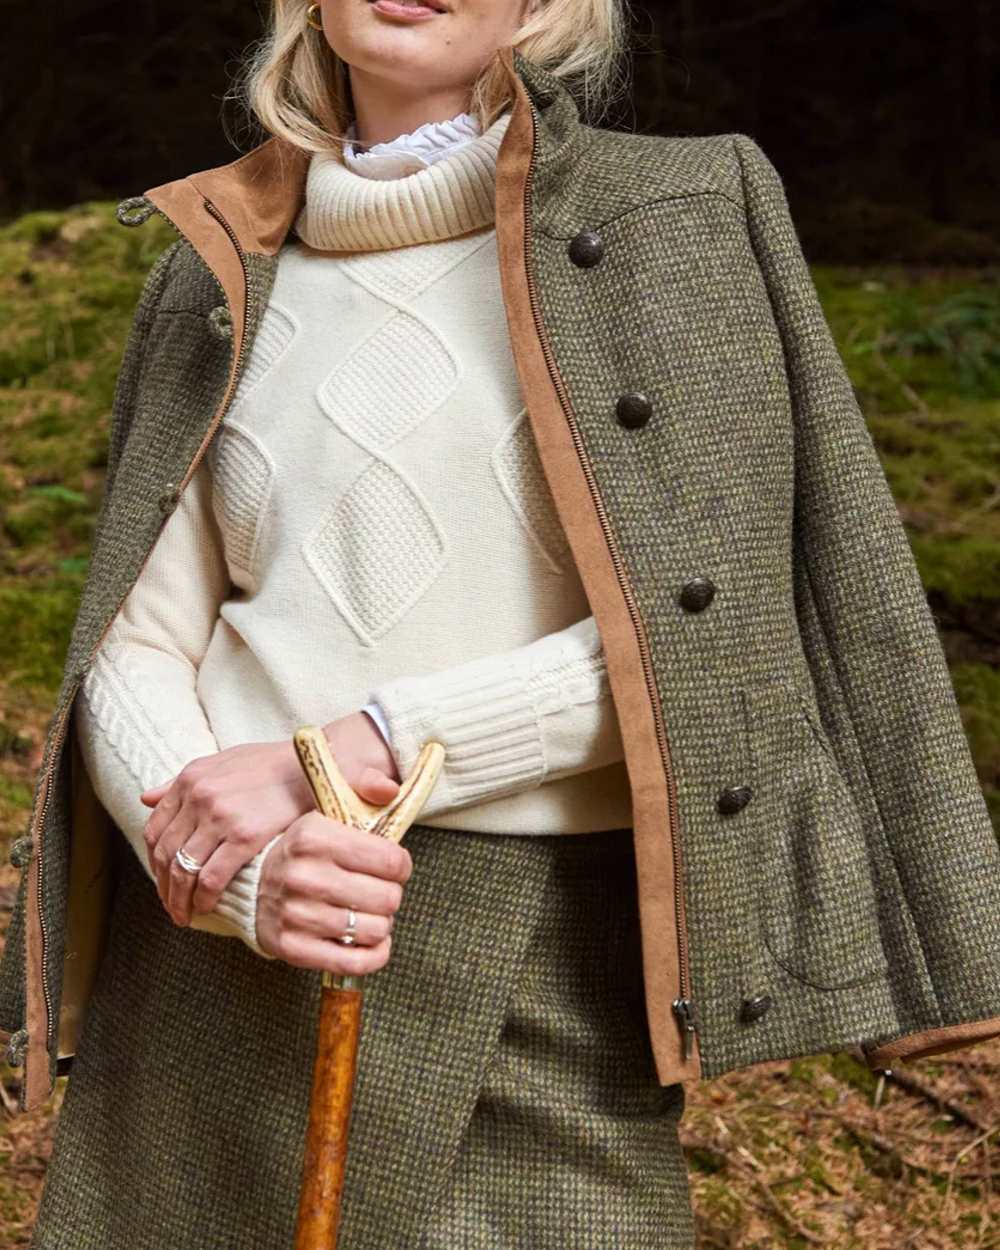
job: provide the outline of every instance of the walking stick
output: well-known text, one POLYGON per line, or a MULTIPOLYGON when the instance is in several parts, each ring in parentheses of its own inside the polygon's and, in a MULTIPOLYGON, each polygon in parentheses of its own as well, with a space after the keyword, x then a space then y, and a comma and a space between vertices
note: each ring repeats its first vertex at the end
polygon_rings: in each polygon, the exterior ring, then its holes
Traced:
MULTIPOLYGON (((311 1094, 296 1235, 295 1250, 336 1250, 337 1238, 362 1009, 362 976, 323 972, 318 1036, 311 1094)), ((444 748, 438 741, 426 741, 411 773, 392 800, 381 808, 366 802, 347 784, 330 750, 326 735, 320 727, 306 725, 295 732, 292 740, 321 814, 398 842, 419 813, 434 786, 444 759, 444 748)))

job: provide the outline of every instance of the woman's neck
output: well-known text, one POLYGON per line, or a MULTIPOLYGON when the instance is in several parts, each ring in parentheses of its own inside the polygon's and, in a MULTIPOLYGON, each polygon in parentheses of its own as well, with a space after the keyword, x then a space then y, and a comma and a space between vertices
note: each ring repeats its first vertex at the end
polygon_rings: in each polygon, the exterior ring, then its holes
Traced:
POLYGON ((352 66, 350 70, 351 95, 355 120, 355 129, 359 144, 363 147, 389 142, 402 134, 411 132, 424 124, 448 120, 467 110, 470 102, 467 89, 448 89, 427 92, 414 96, 412 92, 394 88, 396 84, 352 66))

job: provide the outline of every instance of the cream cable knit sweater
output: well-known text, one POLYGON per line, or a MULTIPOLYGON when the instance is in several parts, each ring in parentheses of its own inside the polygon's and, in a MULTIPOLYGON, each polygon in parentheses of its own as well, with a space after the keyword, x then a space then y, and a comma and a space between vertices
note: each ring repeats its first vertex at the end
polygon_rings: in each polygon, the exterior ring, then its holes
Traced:
MULTIPOLYGON (((446 766, 419 822, 445 829, 540 834, 594 831, 631 825, 630 794, 599 636, 541 469, 510 353, 493 233, 495 157, 510 114, 401 178, 364 177, 364 154, 312 157, 302 212, 281 253, 270 303, 232 405, 88 672, 76 708, 81 750, 96 792, 148 869, 142 833, 151 811, 138 798, 143 789, 169 780, 192 758, 251 741, 287 739, 299 724, 328 722, 374 700, 384 712, 400 776, 407 776, 427 736, 446 744, 446 766)), ((256 894, 261 865, 275 838, 235 876, 212 914, 194 918, 193 927, 240 937, 256 952, 256 894)))

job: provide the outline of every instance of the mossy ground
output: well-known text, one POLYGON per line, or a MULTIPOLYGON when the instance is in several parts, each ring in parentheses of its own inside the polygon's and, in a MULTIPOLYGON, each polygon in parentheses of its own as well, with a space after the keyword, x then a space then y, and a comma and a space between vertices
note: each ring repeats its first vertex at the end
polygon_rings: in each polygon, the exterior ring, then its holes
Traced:
MULTIPOLYGON (((0 230, 0 436, 0 863, 0 933, 13 903, 18 872, 6 863, 6 844, 25 829, 43 740, 87 563, 105 464, 111 396, 132 311, 149 264, 175 235, 157 215, 139 230, 118 227, 109 202, 26 216, 0 230)), ((1000 1044, 991 1044, 911 1065, 926 1092, 889 1086, 879 1110, 872 1107, 871 1074, 845 1053, 765 1066, 691 1088, 683 1127, 702 1246, 745 1250, 818 1245, 848 1250, 1000 1246, 997 1137, 1000 1132, 1000 1044)), ((1000 296, 994 272, 817 267, 813 272, 829 320, 871 426, 939 625, 984 792, 1000 827, 1000 296)), ((0 1248, 26 1247, 66 1078, 46 1107, 31 1116, 0 1118, 0 1248)), ((0 1091, 9 1103, 18 1073, 0 1065, 0 1091)))

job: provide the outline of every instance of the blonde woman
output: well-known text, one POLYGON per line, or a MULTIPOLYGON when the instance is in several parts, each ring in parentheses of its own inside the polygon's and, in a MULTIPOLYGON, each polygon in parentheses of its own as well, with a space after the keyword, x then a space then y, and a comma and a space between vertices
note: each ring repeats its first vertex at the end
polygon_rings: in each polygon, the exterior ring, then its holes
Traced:
POLYGON ((33 1242, 37 1250, 289 1246, 294 1228, 322 969, 367 976, 340 1250, 690 1249, 695 1234, 679 1130, 687 1083, 761 1062, 860 1045, 873 1069, 1000 1034, 1000 855, 907 536, 809 275, 777 172, 750 136, 659 137, 613 132, 589 121, 619 80, 623 16, 614 0, 280 0, 247 76, 251 104, 271 136, 239 160, 152 188, 118 206, 125 226, 161 212, 179 232, 147 277, 116 389, 105 499, 26 837, 14 847, 25 872, 0 973, 0 1022, 30 1110, 73 1063, 33 1242), (445 769, 401 849, 315 814, 290 741, 298 725, 322 723, 347 781, 375 803, 390 802, 428 737, 445 744, 445 769))
POLYGON ((688 1184, 677 1132, 684 1089, 658 1082, 645 1025, 628 782, 600 639, 538 460, 508 338, 495 229, 495 165, 510 118, 510 87, 496 50, 517 40, 600 105, 619 74, 623 18, 616 2, 333 0, 311 8, 278 0, 271 33, 249 70, 250 101, 269 130, 311 157, 293 230, 281 246, 269 300, 223 421, 91 663, 74 724, 94 792, 132 845, 122 864, 111 943, 80 1039, 33 1241, 35 1247, 282 1247, 292 1245, 321 968, 369 974, 341 1232, 341 1247, 680 1247, 693 1244, 688 1184), (425 737, 445 742, 448 767, 402 849, 316 815, 289 737, 304 722, 323 723, 345 777, 370 801, 387 803, 425 737))

